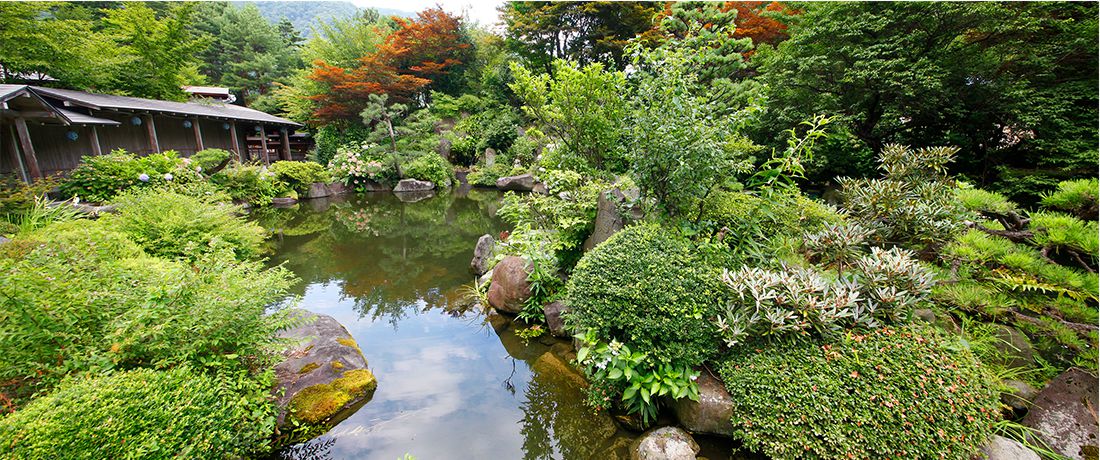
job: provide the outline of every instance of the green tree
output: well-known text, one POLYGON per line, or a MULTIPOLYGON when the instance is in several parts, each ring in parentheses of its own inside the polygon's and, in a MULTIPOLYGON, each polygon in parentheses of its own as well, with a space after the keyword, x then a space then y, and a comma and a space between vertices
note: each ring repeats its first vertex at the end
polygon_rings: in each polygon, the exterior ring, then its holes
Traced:
POLYGON ((836 114, 840 132, 822 148, 831 169, 819 171, 821 175, 852 172, 852 163, 867 163, 868 152, 881 150, 886 143, 955 145, 961 148, 954 169, 981 184, 997 183, 1021 202, 1034 202, 1035 194, 1054 184, 1058 177, 1095 175, 1097 135, 1097 5, 1078 3, 881 3, 831 2, 800 5, 803 15, 789 17, 791 38, 774 49, 763 45, 757 55, 762 61, 762 79, 768 89, 770 116, 759 139, 774 139, 777 131, 817 113, 836 114))
POLYGON ((57 79, 62 84, 78 88, 86 88, 106 85, 110 79, 109 70, 115 59, 111 51, 93 30, 93 22, 88 14, 65 14, 65 5, 51 2, 2 2, 0 8, 0 43, 0 82, 9 83, 22 81, 22 77, 35 73, 44 74, 57 79))
POLYGON ((527 61, 529 65, 549 72, 554 59, 564 59, 586 64, 601 62, 619 69, 624 68, 623 48, 638 35, 652 28, 654 16, 662 10, 662 4, 655 2, 615 2, 605 1, 583 2, 543 2, 513 1, 500 6, 501 19, 505 26, 508 46, 527 61))
POLYGON ((205 41, 195 36, 188 26, 193 16, 195 5, 188 3, 175 4, 169 8, 163 18, 158 18, 155 11, 141 2, 131 2, 121 8, 108 10, 102 22, 104 36, 112 40, 120 58, 113 66, 112 89, 136 96, 152 98, 182 100, 184 96, 181 86, 198 80, 196 54, 206 46, 205 41))

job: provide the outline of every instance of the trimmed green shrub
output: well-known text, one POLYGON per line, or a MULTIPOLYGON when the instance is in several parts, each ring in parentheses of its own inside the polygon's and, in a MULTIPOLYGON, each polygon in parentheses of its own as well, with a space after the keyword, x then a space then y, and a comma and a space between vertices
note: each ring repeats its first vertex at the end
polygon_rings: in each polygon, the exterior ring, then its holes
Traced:
POLYGON ((311 184, 317 182, 328 182, 329 175, 325 167, 316 162, 308 161, 275 161, 268 169, 275 174, 276 180, 282 183, 285 188, 295 191, 300 194, 304 194, 308 191, 311 184))
POLYGON ((616 234, 580 259, 567 285, 565 297, 572 310, 567 319, 571 329, 580 332, 595 330, 597 341, 608 342, 614 339, 631 346, 635 351, 646 353, 658 363, 698 365, 718 352, 719 337, 717 327, 711 320, 726 301, 727 290, 721 283, 719 271, 702 263, 695 254, 691 243, 655 225, 644 224, 630 227, 616 234))
POLYGON ((802 342, 741 347, 719 368, 733 403, 733 436, 743 442, 745 447, 774 459, 850 459, 915 458, 970 459, 992 433, 992 424, 999 416, 997 395, 977 359, 963 344, 948 339, 929 329, 913 328, 886 328, 862 335, 849 333, 834 343, 802 342))
POLYGON ((69 176, 60 186, 61 194, 70 197, 79 197, 82 201, 99 202, 106 202, 129 188, 136 187, 158 186, 170 182, 189 182, 201 178, 193 168, 187 167, 174 150, 142 157, 137 157, 120 149, 106 155, 84 157, 83 162, 69 174, 69 176))
POLYGON ((273 173, 258 165, 234 163, 211 177, 211 181, 226 191, 233 200, 261 206, 270 204, 272 198, 279 196, 282 191, 280 184, 273 173))
POLYGON ((229 160, 232 155, 231 152, 221 149, 213 149, 205 149, 195 153, 190 158, 193 167, 198 168, 197 171, 206 174, 212 174, 216 168, 220 166, 225 162, 229 160))
POLYGON ((496 181, 501 177, 509 176, 514 171, 512 166, 498 157, 496 163, 488 167, 484 167, 472 168, 467 177, 467 182, 474 186, 491 187, 496 187, 496 181))
POLYGON ((421 155, 402 167, 402 172, 405 178, 410 178, 432 182, 438 187, 448 187, 454 183, 454 173, 453 168, 449 162, 440 155, 433 153, 429 153, 421 155))
POLYGON ((194 260, 200 254, 227 248, 241 260, 247 260, 257 256, 266 234, 261 227, 233 214, 232 207, 207 203, 197 198, 167 191, 138 191, 118 196, 119 214, 103 217, 152 255, 170 258, 183 258, 194 260))
POLYGON ((10 415, 0 418, 0 444, 3 448, 2 458, 23 459, 67 458, 78 459, 199 458, 244 458, 266 445, 274 427, 275 410, 272 404, 259 397, 244 398, 221 380, 183 367, 166 371, 141 369, 69 380, 54 391, 10 415))

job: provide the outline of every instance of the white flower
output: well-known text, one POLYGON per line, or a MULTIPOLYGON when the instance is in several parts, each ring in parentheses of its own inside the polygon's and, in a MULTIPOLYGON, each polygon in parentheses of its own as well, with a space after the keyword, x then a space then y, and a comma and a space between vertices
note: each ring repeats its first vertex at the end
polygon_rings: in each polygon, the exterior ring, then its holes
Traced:
POLYGON ((167 173, 163 176, 166 181, 172 181, 174 176, 171 173, 167 173))
POLYGON ((143 173, 138 176, 138 177, 140 181, 144 182, 148 182, 150 178, 148 174, 143 173))

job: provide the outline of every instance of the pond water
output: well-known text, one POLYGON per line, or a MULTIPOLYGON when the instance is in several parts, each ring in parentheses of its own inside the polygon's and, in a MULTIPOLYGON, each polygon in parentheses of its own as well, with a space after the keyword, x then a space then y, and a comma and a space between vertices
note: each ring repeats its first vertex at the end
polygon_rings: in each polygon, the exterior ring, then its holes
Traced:
MULTIPOLYGON (((283 263, 303 280, 295 288, 302 308, 332 316, 345 325, 359 343, 380 385, 370 401, 327 433, 279 453, 285 459, 400 459, 407 453, 419 459, 552 459, 627 458, 627 446, 637 434, 622 429, 607 414, 596 414, 584 404, 583 379, 566 364, 573 355, 568 343, 546 337, 523 342, 506 319, 469 307, 464 288, 475 280, 468 268, 474 244, 481 234, 497 234, 507 228, 495 215, 501 196, 495 191, 459 189, 415 202, 403 202, 390 193, 300 203, 295 209, 265 209, 254 219, 275 232, 273 264, 283 263)), ((699 439, 707 459, 729 458, 730 446, 717 440, 699 439)))

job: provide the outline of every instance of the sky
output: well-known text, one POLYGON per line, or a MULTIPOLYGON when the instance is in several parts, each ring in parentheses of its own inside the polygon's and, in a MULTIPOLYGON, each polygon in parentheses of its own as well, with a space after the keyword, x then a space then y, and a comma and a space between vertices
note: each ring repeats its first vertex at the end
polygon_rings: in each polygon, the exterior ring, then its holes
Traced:
POLYGON ((497 8, 504 0, 351 0, 355 5, 364 8, 388 8, 414 12, 433 7, 438 4, 445 10, 453 14, 467 13, 469 18, 485 26, 493 26, 498 20, 497 8))

